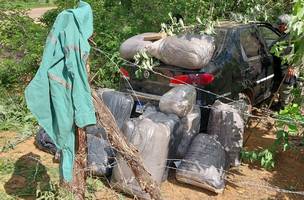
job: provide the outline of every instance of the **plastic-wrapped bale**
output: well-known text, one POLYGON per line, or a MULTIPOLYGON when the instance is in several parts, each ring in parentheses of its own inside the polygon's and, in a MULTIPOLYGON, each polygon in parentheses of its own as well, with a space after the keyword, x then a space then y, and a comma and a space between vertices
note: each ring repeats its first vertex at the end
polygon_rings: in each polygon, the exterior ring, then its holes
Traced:
MULTIPOLYGON (((140 154, 143 160, 144 165, 155 181, 159 184, 161 183, 164 172, 166 165, 169 148, 170 136, 173 130, 172 129, 174 126, 174 121, 162 113, 152 113, 145 116, 145 117, 133 119, 125 123, 123 128, 123 132, 129 142, 138 148, 140 154)), ((146 199, 150 198, 146 192, 142 191, 137 182, 132 171, 122 157, 119 154, 117 157, 117 165, 114 167, 111 179, 112 186, 118 189, 135 196, 146 199)))
POLYGON ((230 105, 234 108, 239 111, 239 113, 241 116, 245 125, 248 122, 249 116, 251 112, 252 107, 249 101, 250 101, 246 95, 242 94, 239 95, 239 100, 228 104, 230 105))
POLYGON ((197 105, 195 105, 192 110, 192 111, 187 114, 186 116, 181 119, 181 126, 182 138, 178 146, 176 155, 177 157, 175 158, 183 158, 185 155, 188 149, 193 138, 199 133, 200 129, 201 114, 200 107, 197 105))
MULTIPOLYGON (((88 167, 91 172, 95 175, 101 176, 106 174, 106 176, 110 175, 112 169, 111 164, 114 162, 115 152, 110 145, 107 140, 105 130, 101 127, 94 125, 86 128, 88 147, 88 167)), ((110 89, 104 88, 102 89, 98 89, 97 93, 111 112, 119 128, 121 129, 125 121, 129 120, 133 107, 134 102, 133 98, 129 95, 110 89)))
POLYGON ((132 96, 127 94, 109 89, 98 89, 97 93, 102 100, 109 109, 113 115, 119 128, 121 129, 125 121, 129 119, 133 108, 134 102, 132 96))
POLYGON ((232 105, 225 104, 219 101, 216 101, 211 108, 207 130, 207 134, 217 135, 219 140, 224 147, 227 152, 229 156, 229 161, 231 166, 239 166, 241 162, 240 161, 240 153, 242 149, 243 145, 244 121, 240 115, 238 110, 234 109, 232 105))
POLYGON ((45 131, 43 128, 40 128, 36 135, 35 140, 35 145, 41 150, 51 154, 55 155, 57 151, 57 148, 53 141, 50 137, 45 131))
POLYGON ((182 136, 182 132, 179 130, 181 125, 181 121, 177 115, 173 114, 166 114, 159 112, 156 111, 148 113, 150 111, 146 111, 140 118, 142 117, 151 119, 156 123, 160 123, 164 124, 168 127, 170 128, 170 137, 169 148, 168 157, 173 158, 176 151, 177 150, 173 148, 177 146, 176 143, 180 143, 181 138, 182 136))
POLYGON ((133 58, 138 52, 143 51, 150 45, 153 43, 150 41, 145 41, 143 37, 148 36, 156 33, 144 33, 132 37, 128 39, 121 44, 119 52, 120 52, 120 56, 125 59, 133 59, 133 58))
POLYGON ((88 152, 88 168, 92 174, 99 176, 104 176, 102 175, 109 176, 111 173, 112 168, 111 164, 115 161, 114 160, 115 153, 111 146, 106 139, 105 131, 103 128, 96 126, 98 125, 92 125, 94 126, 90 126, 86 127, 87 138, 88 152))
MULTIPOLYGON (((106 138, 104 129, 95 125, 91 126, 84 128, 87 134, 88 156, 87 161, 89 170, 95 175, 101 176, 106 175, 106 176, 110 175, 111 169, 111 163, 113 162, 115 154, 113 150, 105 138, 106 138)), ((35 143, 38 148, 46 152, 50 153, 54 155, 57 153, 58 158, 55 158, 59 160, 60 154, 52 140, 48 135, 42 127, 38 132, 35 139, 35 143)))
POLYGON ((194 87, 189 85, 181 85, 173 88, 163 95, 160 99, 159 105, 160 111, 165 113, 168 114, 175 114, 180 117, 184 117, 192 110, 194 105, 196 101, 196 95, 197 95, 196 91, 194 87))
POLYGON ((185 34, 187 35, 172 36, 159 40, 155 42, 147 47, 147 52, 152 56, 158 59, 167 64, 190 69, 199 69, 207 65, 211 59, 215 50, 215 45, 213 36, 204 35, 190 34, 185 34))
MULTIPOLYGON (((145 111, 141 117, 146 117, 154 120, 154 122, 161 123, 165 124, 170 127, 171 132, 169 146, 168 157, 167 155, 168 160, 166 166, 170 166, 173 165, 173 162, 176 157, 177 148, 180 143, 183 136, 183 134, 181 126, 181 121, 177 115, 173 114, 169 114, 167 115, 163 113, 157 111, 153 109, 149 109, 145 111)), ((167 178, 169 173, 169 169, 170 168, 166 167, 162 178, 162 182, 167 180, 167 178)))
POLYGON ((222 193, 224 189, 225 185, 225 172, 227 164, 226 163, 226 153, 223 147, 213 134, 213 136, 205 134, 198 134, 193 140, 191 145, 185 157, 182 161, 177 170, 176 175, 177 180, 181 182, 197 186, 203 188, 207 189, 216 193, 222 193))

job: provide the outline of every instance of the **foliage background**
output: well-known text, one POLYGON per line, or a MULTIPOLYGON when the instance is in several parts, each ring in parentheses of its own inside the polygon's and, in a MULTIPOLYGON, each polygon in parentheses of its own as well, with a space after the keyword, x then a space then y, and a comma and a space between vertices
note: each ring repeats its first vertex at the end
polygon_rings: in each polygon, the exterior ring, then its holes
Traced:
MULTIPOLYGON (((120 44, 126 39, 136 34, 144 32, 156 32, 160 31, 160 24, 169 20, 168 13, 177 14, 182 15, 185 24, 192 24, 197 23, 196 18, 199 17, 203 23, 219 20, 236 20, 248 22, 256 20, 274 22, 278 15, 290 11, 291 7, 290 1, 282 0, 257 0, 229 1, 219 0, 215 1, 207 0, 165 0, 167 1, 155 0, 146 1, 138 0, 86 0, 91 4, 94 15, 94 25, 95 33, 94 40, 99 48, 112 55, 110 60, 99 53, 93 51, 91 57, 91 66, 95 84, 104 87, 117 87, 119 79, 117 68, 113 66, 112 61, 119 64, 118 53, 120 44)), ((0 38, 0 45, 10 52, 14 51, 18 52, 20 63, 16 63, 15 59, 9 59, 1 60, 1 65, 11 67, 1 67, 0 77, 1 85, 7 88, 20 81, 20 75, 28 74, 25 83, 31 78, 38 68, 45 38, 48 31, 52 25, 58 13, 64 9, 75 7, 78 1, 74 0, 58 0, 53 2, 58 8, 50 11, 45 14, 42 21, 47 27, 42 27, 33 23, 20 11, 2 16, 0 18, 1 23, 0 38)), ((3 9, 16 9, 20 8, 20 4, 28 5, 34 2, 39 3, 46 1, 24 0, 15 0, 10 2, 10 7, 3 7, 0 12, 4 12, 3 9)), ((2 2, 4 6, 9 4, 5 1, 6 3, 2 2)))
MULTIPOLYGON (((229 1, 219 0, 215 1, 207 0, 165 0, 167 1, 157 0, 144 1, 140 0, 119 0, 115 1, 109 0, 88 0, 92 7, 94 15, 94 23, 95 35, 94 40, 99 48, 112 55, 111 59, 117 63, 120 63, 117 57, 120 44, 126 39, 134 35, 145 32, 159 32, 161 23, 169 21, 168 13, 177 14, 182 16, 185 24, 197 24, 196 18, 199 17, 203 23, 219 20, 236 20, 248 22, 256 20, 274 22, 279 14, 290 11, 291 7, 290 1, 282 0, 257 0, 229 1)), ((119 79, 117 68, 114 67, 112 61, 99 54, 92 52, 91 67, 95 78, 94 83, 99 86, 108 87, 116 87, 119 79)), ((56 0, 57 10, 51 11, 45 16, 44 21, 52 22, 55 15, 50 13, 57 13, 64 9, 73 7, 77 3, 73 0, 56 0)))

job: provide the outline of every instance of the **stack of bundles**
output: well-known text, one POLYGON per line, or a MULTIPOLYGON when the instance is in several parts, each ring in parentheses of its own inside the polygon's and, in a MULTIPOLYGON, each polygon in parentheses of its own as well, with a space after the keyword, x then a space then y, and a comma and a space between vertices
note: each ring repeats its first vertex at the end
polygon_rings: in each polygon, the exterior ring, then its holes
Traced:
POLYGON ((229 161, 231 166, 239 166, 241 162, 240 161, 240 153, 242 149, 243 145, 244 122, 238 111, 230 105, 219 102, 221 101, 216 101, 212 107, 210 113, 208 126, 207 133, 213 135, 217 135, 219 140, 227 152, 229 157, 229 161))
POLYGON ((148 33, 135 36, 127 40, 121 45, 120 49, 120 53, 123 58, 128 59, 132 59, 136 53, 142 51, 146 51, 150 55, 160 60, 165 64, 172 65, 189 69, 199 69, 207 65, 211 59, 215 50, 214 38, 208 35, 188 34, 176 36, 170 36, 166 37, 154 42, 144 40, 145 36, 152 33, 148 33))
POLYGON ((181 124, 177 133, 181 133, 181 139, 175 140, 175 144, 176 148, 174 148, 174 158, 183 158, 193 137, 199 133, 200 127, 200 123, 201 115, 199 106, 195 105, 196 101, 196 91, 194 87, 187 85, 182 85, 174 88, 169 91, 161 97, 159 105, 161 111, 165 113, 170 114, 169 113, 178 115, 181 119, 181 124))
MULTIPOLYGON (((112 167, 111 166, 114 160, 115 153, 108 142, 104 128, 100 127, 99 125, 95 126, 88 127, 86 128, 88 147, 88 167, 91 172, 95 175, 100 175, 98 176, 104 175, 109 176, 111 172, 112 167)), ((99 89, 97 92, 99 97, 100 97, 111 112, 116 121, 118 127, 121 129, 125 121, 129 119, 133 108, 134 102, 133 98, 129 95, 123 93, 108 89, 99 89)))
POLYGON ((98 92, 97 90, 98 95, 103 101, 107 107, 108 107, 116 121, 118 127, 121 129, 125 121, 127 121, 130 117, 133 108, 134 102, 134 101, 131 95, 128 95, 124 93, 112 90, 113 89, 98 89, 98 92))
MULTIPOLYGON (((166 166, 170 166, 173 162, 176 157, 176 154, 177 148, 183 136, 182 124, 181 121, 177 115, 173 114, 166 114, 159 112, 156 111, 156 107, 155 109, 147 108, 141 117, 147 117, 152 119, 156 119, 154 121, 159 123, 163 123, 169 126, 172 131, 170 136, 168 156, 167 155, 168 160, 166 166)), ((166 181, 169 173, 169 169, 170 168, 166 167, 163 176, 162 181, 166 181)))
POLYGON ((100 176, 104 176, 102 175, 109 176, 111 173, 111 165, 114 161, 115 153, 114 151, 108 142, 106 138, 105 130, 101 127, 97 125, 92 125, 94 126, 89 126, 84 129, 87 134, 88 156, 88 167, 89 171, 95 175, 100 176))
POLYGON ((204 188, 217 193, 222 193, 224 189, 225 185, 225 170, 227 165, 226 158, 226 153, 223 147, 217 139, 215 135, 211 136, 206 134, 198 134, 193 140, 191 145, 185 157, 182 161, 177 170, 176 175, 177 180, 181 182, 193 185, 204 188))
POLYGON ((228 104, 230 105, 237 110, 238 110, 244 122, 245 125, 248 122, 249 116, 251 112, 252 107, 251 105, 246 98, 247 98, 244 94, 240 94, 239 99, 238 101, 235 101, 228 104))
POLYGON ((175 114, 181 118, 185 117, 193 108, 196 102, 196 96, 197 96, 195 88, 189 85, 181 85, 171 89, 171 90, 166 93, 160 98, 159 107, 160 111, 169 114, 175 114))
POLYGON ((173 114, 166 114, 159 112, 156 111, 152 112, 151 111, 150 112, 150 114, 148 109, 142 116, 143 117, 149 118, 154 120, 154 122, 158 123, 162 123, 166 125, 171 128, 170 129, 172 134, 170 136, 169 147, 168 158, 175 158, 175 153, 177 149, 177 144, 181 141, 182 135, 181 128, 180 130, 181 125, 181 121, 177 115, 173 114))
MULTIPOLYGON (((169 148, 170 136, 180 120, 174 115, 168 115, 158 112, 151 112, 147 114, 144 113, 140 118, 136 118, 126 122, 123 128, 123 132, 129 143, 133 144, 138 149, 143 161, 145 167, 156 183, 160 184, 165 170, 169 148)), ((124 160, 119 154, 117 157, 117 165, 114 167, 111 180, 112 185, 116 188, 122 190, 127 193, 142 198, 149 199, 149 195, 143 191, 142 191, 137 182, 133 173, 124 160)))

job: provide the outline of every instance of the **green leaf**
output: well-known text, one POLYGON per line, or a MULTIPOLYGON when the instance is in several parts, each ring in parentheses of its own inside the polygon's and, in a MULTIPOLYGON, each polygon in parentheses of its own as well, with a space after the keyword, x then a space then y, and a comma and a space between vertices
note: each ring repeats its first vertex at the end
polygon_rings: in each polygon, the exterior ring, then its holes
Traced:
POLYGON ((265 166, 265 164, 266 162, 264 157, 262 157, 261 160, 261 166, 265 166))
POLYGON ((290 145, 288 144, 290 143, 285 143, 283 146, 283 151, 284 151, 288 150, 290 145))
POLYGON ((298 128, 296 124, 289 124, 288 127, 288 132, 294 135, 296 135, 294 134, 298 132, 298 128))

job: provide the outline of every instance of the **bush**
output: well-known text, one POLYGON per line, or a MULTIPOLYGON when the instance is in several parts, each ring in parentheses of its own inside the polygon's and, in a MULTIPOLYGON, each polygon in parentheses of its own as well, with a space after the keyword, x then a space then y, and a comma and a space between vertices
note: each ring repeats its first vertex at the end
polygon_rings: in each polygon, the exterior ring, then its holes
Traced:
POLYGON ((43 50, 44 42, 46 38, 47 34, 47 29, 39 25, 34 23, 31 19, 25 16, 24 12, 11 10, 13 11, 7 12, 3 12, 0 16, 0 44, 2 47, 1 51, 0 74, 0 86, 7 88, 23 88, 31 79, 36 72, 38 68, 40 63, 43 50))
POLYGON ((49 10, 44 14, 40 20, 41 22, 50 27, 54 22, 57 16, 60 12, 60 10, 58 9, 52 9, 50 10, 49 10))

